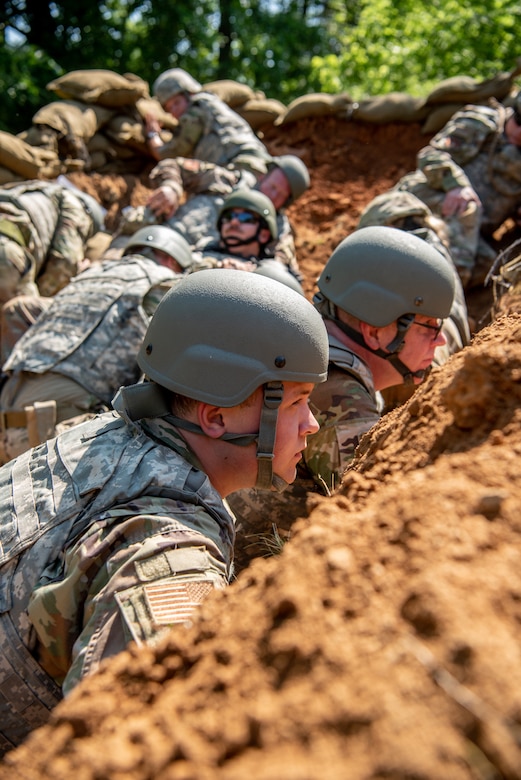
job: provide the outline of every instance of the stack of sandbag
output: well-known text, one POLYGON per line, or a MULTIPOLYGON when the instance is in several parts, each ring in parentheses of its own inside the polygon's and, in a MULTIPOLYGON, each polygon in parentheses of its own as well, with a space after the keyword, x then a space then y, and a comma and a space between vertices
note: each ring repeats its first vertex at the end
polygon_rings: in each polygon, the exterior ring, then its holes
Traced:
POLYGON ((275 124, 277 119, 285 113, 286 108, 283 103, 275 99, 266 98, 265 93, 261 91, 256 91, 247 85, 230 79, 223 79, 204 84, 202 89, 218 97, 247 121, 253 130, 257 131, 265 125, 275 124))
POLYGON ((501 72, 489 79, 479 82, 469 76, 459 76, 446 79, 439 83, 430 93, 425 101, 425 106, 428 110, 428 114, 422 126, 422 133, 430 135, 434 134, 440 130, 457 110, 468 104, 479 104, 486 103, 491 97, 507 104, 512 91, 518 91, 514 84, 514 80, 521 72, 521 57, 517 62, 515 68, 508 72, 501 72))
POLYGON ((63 171, 63 167, 55 151, 33 146, 17 136, 0 130, 0 185, 20 181, 32 179, 54 179, 63 171))
POLYGON ((274 124, 278 126, 301 120, 310 117, 333 116, 343 119, 350 119, 352 115, 354 103, 347 91, 339 94, 313 93, 302 96, 291 101, 284 113, 275 120, 274 124))

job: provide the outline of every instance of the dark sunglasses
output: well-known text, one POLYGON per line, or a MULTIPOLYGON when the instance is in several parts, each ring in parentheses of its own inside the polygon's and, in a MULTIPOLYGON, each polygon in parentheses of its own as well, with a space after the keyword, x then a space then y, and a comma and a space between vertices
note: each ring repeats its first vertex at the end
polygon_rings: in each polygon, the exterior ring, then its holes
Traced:
POLYGON ((439 324, 435 326, 426 323, 422 323, 414 320, 413 324, 417 325, 424 328, 434 331, 432 335, 432 340, 436 340, 441 331, 443 324, 443 320, 441 320, 439 324))
POLYGON ((225 222, 229 222, 235 219, 239 222, 243 224, 255 224, 259 222, 259 217, 251 213, 247 212, 240 212, 233 210, 225 211, 222 215, 221 220, 225 222))
POLYGON ((515 122, 518 126, 521 126, 521 113, 514 109, 513 118, 515 122))

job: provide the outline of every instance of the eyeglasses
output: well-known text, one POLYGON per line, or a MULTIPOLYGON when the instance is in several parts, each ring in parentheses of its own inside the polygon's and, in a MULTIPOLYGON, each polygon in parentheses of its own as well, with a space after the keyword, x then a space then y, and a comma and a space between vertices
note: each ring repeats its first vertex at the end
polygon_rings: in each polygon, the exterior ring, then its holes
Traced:
POLYGON ((421 327, 426 328, 433 331, 432 340, 436 340, 440 333, 443 326, 443 320, 440 320, 439 324, 435 326, 426 323, 422 323, 415 320, 412 323, 421 327))
POLYGON ((235 219, 243 224, 256 224, 261 220, 255 215, 246 211, 240 212, 234 210, 230 210, 226 211, 222 214, 221 220, 225 222, 229 222, 235 219))
POLYGON ((521 113, 514 109, 513 118, 515 122, 518 126, 521 126, 521 113))

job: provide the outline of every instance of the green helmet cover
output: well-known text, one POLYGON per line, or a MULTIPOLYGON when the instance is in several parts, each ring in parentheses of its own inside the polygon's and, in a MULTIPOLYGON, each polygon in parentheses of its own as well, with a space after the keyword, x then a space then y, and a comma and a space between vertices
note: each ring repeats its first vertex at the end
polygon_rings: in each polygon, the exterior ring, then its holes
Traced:
POLYGON ((288 381, 314 383, 325 381, 327 375, 328 353, 327 333, 321 316, 304 297, 276 280, 252 273, 228 269, 207 269, 189 275, 163 297, 150 322, 137 358, 139 366, 146 376, 164 388, 196 400, 219 406, 230 407, 242 403, 263 383, 288 381))
POLYGON ((228 196, 224 201, 219 211, 217 222, 217 227, 220 231, 222 220, 222 216, 225 211, 235 208, 242 208, 259 215, 267 224, 272 239, 276 239, 278 234, 276 210, 271 200, 265 195, 257 190, 242 187, 237 189, 228 196))
POLYGON ((163 225, 151 225, 140 228, 132 235, 125 248, 124 255, 129 254, 132 249, 135 252, 138 247, 149 247, 160 250, 166 253, 176 260, 184 270, 192 266, 192 251, 190 245, 182 235, 175 230, 163 225))
POLYGON ((284 206, 289 206, 305 192, 310 187, 310 177, 308 169, 304 162, 300 158, 295 155, 281 155, 281 156, 273 158, 272 163, 281 169, 284 173, 289 183, 291 193, 284 206))
POLYGON ((435 249, 416 235, 387 226, 369 226, 357 230, 340 243, 329 258, 318 280, 319 293, 315 298, 315 304, 322 312, 328 301, 360 320, 380 328, 389 324, 406 314, 417 314, 437 318, 446 318, 450 312, 455 292, 454 273, 444 257, 435 249))
POLYGON ((202 85, 186 71, 180 68, 173 68, 165 71, 158 76, 154 82, 152 88, 153 94, 163 106, 172 96, 183 93, 195 94, 202 91, 202 85))

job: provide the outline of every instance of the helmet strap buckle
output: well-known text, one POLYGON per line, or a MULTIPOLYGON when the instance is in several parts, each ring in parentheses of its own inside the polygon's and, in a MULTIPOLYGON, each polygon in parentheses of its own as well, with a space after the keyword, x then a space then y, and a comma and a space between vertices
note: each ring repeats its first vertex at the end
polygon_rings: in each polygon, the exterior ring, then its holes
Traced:
POLYGON ((283 398, 283 384, 279 382, 269 382, 264 385, 264 394, 263 405, 260 418, 257 452, 258 471, 256 488, 260 489, 271 490, 273 486, 273 462, 278 410, 283 398))

